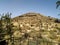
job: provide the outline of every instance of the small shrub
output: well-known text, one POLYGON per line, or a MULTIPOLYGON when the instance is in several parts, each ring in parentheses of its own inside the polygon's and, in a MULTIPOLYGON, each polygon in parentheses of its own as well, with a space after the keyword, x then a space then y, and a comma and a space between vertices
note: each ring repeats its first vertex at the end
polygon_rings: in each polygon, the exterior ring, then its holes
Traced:
POLYGON ((56 19, 55 22, 56 23, 60 23, 60 19, 56 19))

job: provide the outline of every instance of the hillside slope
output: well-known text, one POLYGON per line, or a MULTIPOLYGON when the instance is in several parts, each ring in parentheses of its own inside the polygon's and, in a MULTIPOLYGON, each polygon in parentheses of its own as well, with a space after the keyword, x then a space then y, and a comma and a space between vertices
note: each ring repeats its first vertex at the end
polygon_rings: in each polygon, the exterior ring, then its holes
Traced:
POLYGON ((56 22, 58 23, 55 22, 56 18, 55 18, 44 16, 38 13, 28 13, 24 14, 20 16, 13 18, 13 23, 16 27, 17 25, 17 29, 19 26, 21 33, 28 33, 30 37, 37 37, 42 36, 44 38, 48 38, 53 40, 58 41, 60 40, 60 23, 56 22))

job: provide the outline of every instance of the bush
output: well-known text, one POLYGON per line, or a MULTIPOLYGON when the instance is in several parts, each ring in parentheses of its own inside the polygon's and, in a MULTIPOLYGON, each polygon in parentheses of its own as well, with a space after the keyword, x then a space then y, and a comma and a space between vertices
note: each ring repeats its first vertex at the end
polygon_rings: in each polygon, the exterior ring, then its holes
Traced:
POLYGON ((55 19, 55 23, 60 23, 60 19, 55 19))

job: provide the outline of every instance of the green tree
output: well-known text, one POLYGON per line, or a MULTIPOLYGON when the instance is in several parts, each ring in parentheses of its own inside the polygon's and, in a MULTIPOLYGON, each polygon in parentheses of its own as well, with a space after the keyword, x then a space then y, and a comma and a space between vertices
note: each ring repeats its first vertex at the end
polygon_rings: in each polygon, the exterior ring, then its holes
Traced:
POLYGON ((14 28, 11 17, 11 13, 7 13, 2 16, 3 22, 5 27, 4 28, 6 35, 9 35, 10 37, 11 42, 12 40, 12 45, 14 44, 13 40, 14 42, 14 39, 12 39, 13 31, 13 26, 14 28))
POLYGON ((13 29, 14 25, 13 25, 11 17, 11 13, 5 13, 7 14, 2 14, 2 15, 0 19, 0 38, 3 37, 2 41, 4 39, 8 39, 8 36, 7 38, 3 38, 7 35, 9 35, 10 40, 13 41, 12 39, 13 29))
POLYGON ((2 40, 4 30, 3 32, 3 29, 2 18, 1 16, 0 18, 0 40, 2 40))
POLYGON ((60 1, 57 1, 56 4, 57 5, 56 7, 57 9, 60 5, 60 1))

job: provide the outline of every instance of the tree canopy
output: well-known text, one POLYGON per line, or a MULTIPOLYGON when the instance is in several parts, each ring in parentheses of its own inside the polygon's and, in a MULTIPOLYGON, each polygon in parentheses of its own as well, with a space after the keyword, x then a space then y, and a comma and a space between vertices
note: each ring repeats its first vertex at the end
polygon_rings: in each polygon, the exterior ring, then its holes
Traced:
POLYGON ((57 1, 56 4, 57 5, 56 7, 57 9, 60 5, 60 1, 57 1))
POLYGON ((4 37, 6 35, 10 35, 10 37, 11 37, 13 26, 11 18, 11 13, 7 13, 5 14, 1 14, 0 19, 0 37, 3 37, 2 40, 4 37))

